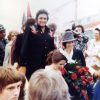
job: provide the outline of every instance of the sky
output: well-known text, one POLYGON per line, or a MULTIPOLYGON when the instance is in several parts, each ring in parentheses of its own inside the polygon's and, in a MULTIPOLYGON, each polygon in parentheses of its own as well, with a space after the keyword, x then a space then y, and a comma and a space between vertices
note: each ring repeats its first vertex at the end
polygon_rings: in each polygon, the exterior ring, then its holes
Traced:
POLYGON ((0 24, 3 24, 7 31, 14 30, 20 30, 22 21, 23 13, 24 12, 26 13, 27 6, 27 2, 29 1, 30 5, 31 12, 33 17, 35 18, 36 12, 40 9, 45 9, 49 12, 49 16, 50 16, 49 20, 48 24, 49 23, 53 22, 57 24, 58 28, 58 30, 64 30, 62 29, 66 28, 66 24, 70 24, 69 22, 77 19, 81 19, 95 14, 98 13, 100 13, 100 0, 5 0, 0 0, 0 24), (77 9, 75 9, 76 7, 76 1, 77 1, 77 9))

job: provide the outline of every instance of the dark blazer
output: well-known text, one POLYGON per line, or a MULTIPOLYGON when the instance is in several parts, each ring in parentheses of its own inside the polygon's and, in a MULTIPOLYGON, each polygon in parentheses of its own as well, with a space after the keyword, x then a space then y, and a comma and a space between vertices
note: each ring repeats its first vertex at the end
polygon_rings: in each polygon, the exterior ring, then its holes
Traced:
POLYGON ((0 66, 4 65, 3 64, 4 57, 5 53, 5 47, 7 43, 7 41, 4 37, 4 39, 1 39, 0 42, 0 66))
POLYGON ((84 56, 81 50, 74 49, 73 52, 73 54, 72 59, 75 60, 80 61, 80 65, 82 66, 86 66, 86 64, 84 56))

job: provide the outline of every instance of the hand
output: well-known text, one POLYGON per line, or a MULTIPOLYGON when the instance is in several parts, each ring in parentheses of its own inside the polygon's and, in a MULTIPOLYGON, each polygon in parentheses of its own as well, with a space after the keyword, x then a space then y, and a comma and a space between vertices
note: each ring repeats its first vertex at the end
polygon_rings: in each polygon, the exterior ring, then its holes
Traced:
POLYGON ((17 67, 19 67, 17 62, 15 63, 14 63, 13 67, 17 69, 19 68, 17 67))
POLYGON ((31 31, 33 34, 37 34, 36 28, 32 25, 31 27, 30 25, 31 31))
POLYGON ((26 67, 24 66, 19 66, 21 67, 17 70, 20 72, 24 74, 26 74, 26 67))

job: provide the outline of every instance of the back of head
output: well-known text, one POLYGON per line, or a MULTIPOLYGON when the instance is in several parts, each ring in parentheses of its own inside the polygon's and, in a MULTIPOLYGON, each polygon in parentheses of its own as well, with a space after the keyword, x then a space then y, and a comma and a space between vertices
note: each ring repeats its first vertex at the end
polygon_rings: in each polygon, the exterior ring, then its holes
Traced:
POLYGON ((22 26, 23 33, 25 31, 26 27, 26 26, 30 26, 35 25, 35 19, 31 17, 30 16, 22 26))
POLYGON ((59 73, 54 72, 50 73, 45 71, 46 70, 39 70, 37 71, 32 75, 30 80, 29 83, 29 100, 69 100, 71 99, 67 99, 70 97, 66 94, 68 94, 68 87, 61 75, 57 74, 59 73))
POLYGON ((56 24, 54 23, 50 23, 48 26, 52 32, 55 32, 57 28, 56 24))
POLYGON ((31 26, 35 24, 35 19, 33 18, 28 18, 26 22, 26 25, 31 26))
POLYGON ((48 55, 47 60, 48 65, 52 64, 53 63, 57 63, 61 61, 61 60, 65 60, 67 64, 67 58, 58 50, 53 50, 55 51, 51 51, 48 55))

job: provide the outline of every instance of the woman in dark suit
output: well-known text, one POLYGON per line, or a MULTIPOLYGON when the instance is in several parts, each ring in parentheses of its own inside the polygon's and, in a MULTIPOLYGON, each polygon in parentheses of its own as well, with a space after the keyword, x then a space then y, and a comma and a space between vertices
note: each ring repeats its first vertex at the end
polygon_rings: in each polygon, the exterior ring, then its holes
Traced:
POLYGON ((62 40, 63 38, 62 43, 64 47, 64 49, 60 49, 61 53, 63 53, 64 56, 65 54, 65 56, 68 60, 69 63, 71 63, 75 61, 79 61, 79 62, 81 66, 86 66, 85 58, 84 57, 82 51, 75 49, 74 48, 74 42, 75 40, 72 32, 70 31, 65 31, 67 32, 63 35, 62 40))
MULTIPOLYGON (((75 40, 72 32, 70 31, 66 31, 62 38, 62 43, 64 47, 64 49, 60 49, 60 52, 64 55, 66 55, 64 56, 68 59, 68 63, 75 63, 73 62, 78 61, 80 66, 84 67, 85 65, 86 67, 85 59, 83 55, 82 51, 75 49, 74 48, 74 42, 75 40)), ((72 97, 72 100, 85 100, 83 96, 81 97, 79 96, 79 92, 78 94, 74 88, 73 88, 71 84, 68 84, 69 88, 69 91, 72 97)))

